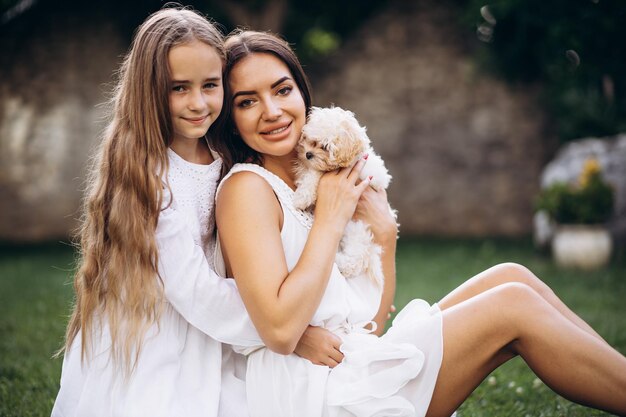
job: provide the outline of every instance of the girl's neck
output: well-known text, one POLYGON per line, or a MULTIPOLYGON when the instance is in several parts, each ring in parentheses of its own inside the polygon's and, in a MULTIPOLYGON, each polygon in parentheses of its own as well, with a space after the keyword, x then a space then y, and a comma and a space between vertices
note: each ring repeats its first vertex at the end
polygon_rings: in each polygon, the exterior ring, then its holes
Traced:
POLYGON ((263 155, 263 167, 280 178, 291 188, 295 190, 295 181, 294 164, 296 160, 296 152, 292 153, 292 154, 280 157, 267 155, 263 155))
POLYGON ((191 163, 205 165, 211 164, 214 160, 213 156, 208 146, 206 139, 203 137, 196 140, 173 140, 169 147, 179 156, 185 160, 191 163))

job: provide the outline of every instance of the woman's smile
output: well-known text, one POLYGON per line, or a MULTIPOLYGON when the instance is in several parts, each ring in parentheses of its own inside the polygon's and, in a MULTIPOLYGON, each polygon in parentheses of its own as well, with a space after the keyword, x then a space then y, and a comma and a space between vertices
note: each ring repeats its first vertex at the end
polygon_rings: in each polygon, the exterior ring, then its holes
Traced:
POLYGON ((292 123, 291 121, 283 123, 277 125, 273 125, 259 133, 262 135, 268 140, 281 140, 289 136, 291 132, 291 127, 292 123))

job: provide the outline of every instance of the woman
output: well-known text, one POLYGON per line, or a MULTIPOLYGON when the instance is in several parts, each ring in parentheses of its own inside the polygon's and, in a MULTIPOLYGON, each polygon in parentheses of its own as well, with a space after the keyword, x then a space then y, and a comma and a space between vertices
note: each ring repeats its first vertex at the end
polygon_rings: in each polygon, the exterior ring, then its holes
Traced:
POLYGON ((225 106, 214 147, 224 156, 226 168, 236 163, 218 188, 216 215, 224 259, 237 282, 242 299, 266 347, 240 350, 248 355, 247 391, 251 416, 334 415, 450 415, 491 371, 519 354, 545 383, 570 400, 619 414, 626 414, 626 360, 558 299, 547 286, 524 267, 514 264, 498 265, 467 281, 432 307, 416 299, 398 314, 390 330, 379 338, 371 334, 373 318, 380 332, 394 292, 395 223, 387 210, 386 195, 356 182, 363 160, 354 167, 323 176, 313 220, 294 209, 291 200, 294 184, 295 147, 311 103, 307 80, 289 45, 271 35, 255 32, 236 33, 227 40, 225 106), (364 282, 343 279, 332 264, 344 223, 353 215, 347 203, 341 216, 327 217, 328 208, 361 195, 354 216, 371 224, 375 241, 382 246, 385 287, 378 301, 371 303, 372 290, 364 282), (307 324, 322 326, 343 338, 344 362, 332 369, 313 365, 292 353, 307 324))

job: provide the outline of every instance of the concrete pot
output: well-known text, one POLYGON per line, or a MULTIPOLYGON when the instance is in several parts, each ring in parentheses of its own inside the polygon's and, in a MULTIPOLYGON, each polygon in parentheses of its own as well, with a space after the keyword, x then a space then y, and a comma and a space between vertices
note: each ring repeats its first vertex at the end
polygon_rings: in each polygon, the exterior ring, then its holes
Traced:
POLYGON ((599 268, 606 265, 610 258, 612 250, 612 241, 611 236, 607 228, 602 225, 559 225, 552 240, 552 253, 558 266, 577 268, 587 270, 591 270, 599 268))

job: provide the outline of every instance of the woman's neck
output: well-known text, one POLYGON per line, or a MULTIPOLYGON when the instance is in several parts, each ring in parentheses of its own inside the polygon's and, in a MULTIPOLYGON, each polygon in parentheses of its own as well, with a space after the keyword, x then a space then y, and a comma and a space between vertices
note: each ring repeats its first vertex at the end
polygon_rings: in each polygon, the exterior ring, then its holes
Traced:
POLYGON ((204 137, 193 140, 173 140, 169 147, 179 156, 190 163, 206 165, 211 164, 214 160, 207 143, 204 137))
POLYGON ((267 155, 263 155, 263 167, 280 178, 291 188, 295 190, 295 180, 294 165, 297 155, 294 151, 292 154, 280 157, 267 155))

